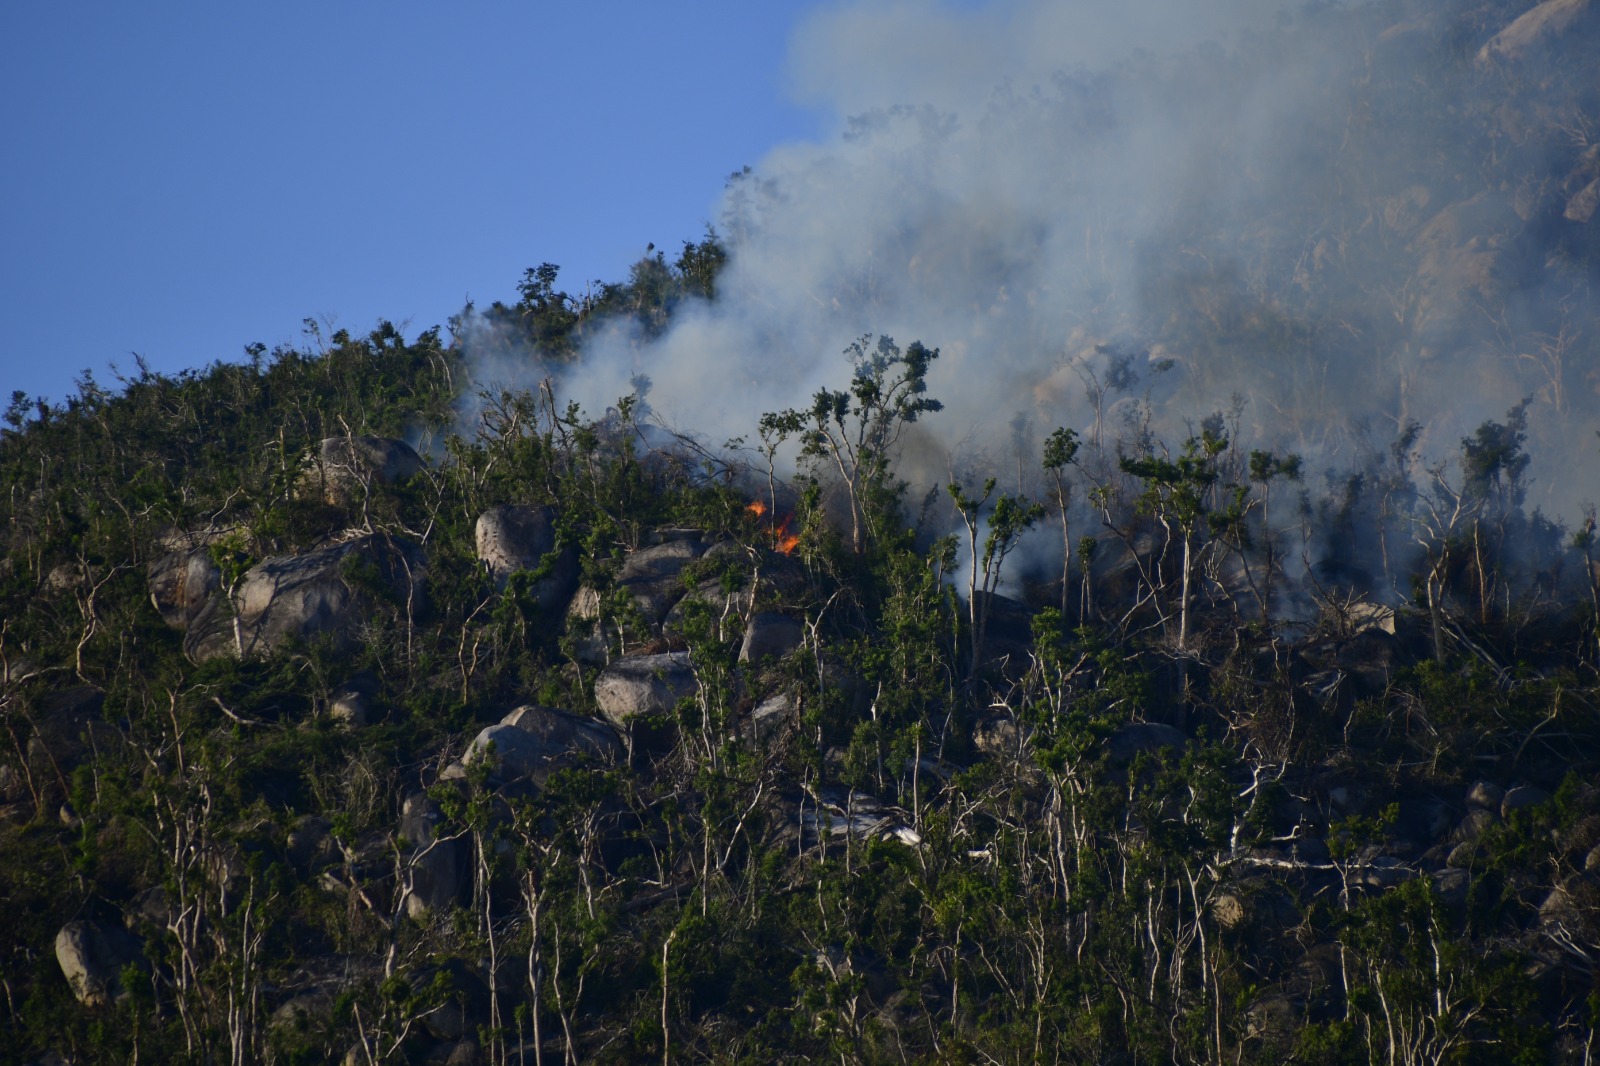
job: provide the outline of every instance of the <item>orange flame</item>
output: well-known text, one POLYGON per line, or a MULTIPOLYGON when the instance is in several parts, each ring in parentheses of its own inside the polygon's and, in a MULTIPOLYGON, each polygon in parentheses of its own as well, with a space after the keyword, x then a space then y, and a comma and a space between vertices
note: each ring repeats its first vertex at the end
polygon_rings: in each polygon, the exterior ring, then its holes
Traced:
MULTIPOLYGON (((775 550, 786 555, 791 554, 799 544, 800 538, 798 533, 791 531, 793 517, 791 513, 776 521, 769 520, 763 524, 772 538, 775 550)), ((746 510, 759 519, 767 516, 768 508, 766 504, 758 500, 748 504, 746 510)))

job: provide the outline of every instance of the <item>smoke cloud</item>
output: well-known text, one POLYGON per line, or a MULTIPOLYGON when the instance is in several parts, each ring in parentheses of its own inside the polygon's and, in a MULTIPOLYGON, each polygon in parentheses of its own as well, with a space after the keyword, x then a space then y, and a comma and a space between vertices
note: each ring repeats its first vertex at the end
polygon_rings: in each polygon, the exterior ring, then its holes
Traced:
POLYGON ((1272 0, 1100 3, 1027 0, 962 8, 927 2, 845 4, 816 14, 794 37, 791 78, 796 94, 839 115, 835 136, 781 147, 729 183, 716 222, 731 255, 715 302, 680 309, 664 336, 647 341, 620 325, 593 339, 562 389, 598 413, 647 375, 654 416, 709 443, 752 433, 761 412, 805 404, 817 387, 842 387, 849 371, 841 351, 862 334, 884 334, 941 349, 928 389, 947 406, 920 434, 920 464, 935 481, 966 455, 1000 466, 1059 424, 1111 442, 1145 426, 1174 446, 1211 411, 1236 410, 1245 445, 1299 451, 1315 469, 1354 469, 1380 454, 1411 419, 1423 423, 1422 454, 1444 459, 1473 427, 1529 396, 1535 503, 1570 517, 1597 489, 1590 475, 1596 408, 1593 227, 1572 213, 1589 167, 1600 170, 1581 120, 1595 93, 1574 53, 1594 44, 1590 22, 1490 49, 1524 8, 1500 3, 1289 4, 1272 0))

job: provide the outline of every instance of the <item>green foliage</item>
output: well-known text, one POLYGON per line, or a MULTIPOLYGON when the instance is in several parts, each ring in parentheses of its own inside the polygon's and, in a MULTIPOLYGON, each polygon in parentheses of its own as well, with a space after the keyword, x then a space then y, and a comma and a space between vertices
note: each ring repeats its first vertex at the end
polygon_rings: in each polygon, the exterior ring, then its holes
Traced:
POLYGON ((1493 493, 1503 494, 1510 505, 1520 507, 1524 488, 1521 481, 1532 458, 1523 450, 1527 431, 1527 408, 1529 400, 1525 399, 1508 410, 1505 425, 1488 419, 1474 431, 1473 435, 1462 440, 1462 461, 1465 493, 1472 498, 1487 498, 1493 493))
POLYGON ((809 410, 794 409, 763 415, 760 424, 763 439, 799 438, 801 462, 815 479, 836 474, 847 495, 851 527, 851 547, 858 556, 890 533, 897 518, 902 487, 893 479, 891 466, 901 434, 924 414, 942 410, 942 402, 926 396, 926 375, 939 352, 916 341, 903 351, 891 338, 864 336, 845 349, 853 370, 848 390, 819 389, 809 410))
MULTIPOLYGON (((1462 484, 1405 495, 1410 430, 1383 471, 1323 502, 1342 532, 1371 517, 1377 493, 1397 526, 1410 503, 1460 499, 1471 518, 1427 544, 1445 654, 1424 662, 1415 611, 1384 615, 1346 586, 1288 588, 1271 492, 1304 476, 1298 456, 1239 451, 1212 419, 1173 456, 1155 442, 1115 463, 1099 438, 1055 429, 1030 472, 1062 519, 1061 589, 1006 561, 1045 510, 1022 492, 947 490, 966 540, 907 529, 896 465, 906 429, 941 407, 925 393, 936 350, 866 337, 851 347, 847 386, 759 420, 763 470, 643 446, 644 388, 598 419, 558 400, 555 385, 462 397, 459 352, 380 327, 173 378, 142 372, 115 396, 92 383, 60 409, 14 396, 0 458, 7 500, 0 609, 2 807, 0 889, 13 919, 0 943, 4 1062, 27 1062, 53 1047, 79 1061, 330 1061, 357 1046, 375 1061, 420 1061, 443 1054, 421 1019, 457 1007, 488 1061, 545 1060, 896 1061, 1543 1061, 1595 1041, 1589 965, 1600 954, 1590 856, 1600 840, 1592 615, 1544 598, 1507 545, 1538 555, 1550 529, 1519 511, 1526 425, 1522 406, 1463 441, 1462 484), (151 604, 150 564, 177 548, 217 567, 219 612, 253 566, 354 532, 420 550, 426 596, 399 597, 390 560, 348 561, 340 578, 370 606, 353 638, 292 641, 259 658, 194 661, 151 604), (509 744, 457 768, 465 744, 515 706, 542 704, 595 720, 597 657, 626 651, 681 652, 695 680, 690 695, 602 747, 555 752, 521 776, 496 769, 509 744), (435 444, 426 472, 340 502, 311 482, 323 437, 402 433, 435 444), (122 968, 122 1001, 82 1008, 52 962, 54 934, 78 917, 132 930, 146 964, 122 968), (476 516, 502 503, 553 507, 554 545, 531 569, 491 576, 476 557, 476 516), (674 576, 672 625, 662 627, 618 575, 672 526, 718 544, 674 576), (748 626, 767 610, 801 624, 801 646, 758 663, 739 660, 748 626), (1482 776, 1547 790, 1548 801, 1463 818, 1466 789, 1482 776), (593 595, 599 655, 549 595, 547 581, 572 574, 593 595), (408 893, 435 859, 455 869, 454 894, 419 907, 408 893), (426 840, 402 840, 401 805, 425 794, 439 810, 426 840), (794 556, 775 551, 777 524, 746 509, 762 493, 772 513, 793 499, 794 556), (1030 627, 990 634, 1002 576, 1030 627), (305 991, 317 1014, 270 1027, 271 1013, 305 991), (367 725, 341 724, 347 685, 362 692, 367 725), (1099 519, 1073 575, 1071 523, 1099 519), (797 444, 803 477, 780 485, 778 454, 797 444), (1273 581, 1298 615, 1274 612, 1273 581)), ((671 263, 653 249, 623 284, 575 300, 549 265, 528 272, 518 306, 488 313, 547 360, 572 359, 597 316, 626 316, 647 336, 688 299, 711 299, 725 256, 713 233, 671 263)), ((1592 549, 1591 521, 1571 551, 1592 549)), ((1132 385, 1126 360, 1107 379, 1132 385)))

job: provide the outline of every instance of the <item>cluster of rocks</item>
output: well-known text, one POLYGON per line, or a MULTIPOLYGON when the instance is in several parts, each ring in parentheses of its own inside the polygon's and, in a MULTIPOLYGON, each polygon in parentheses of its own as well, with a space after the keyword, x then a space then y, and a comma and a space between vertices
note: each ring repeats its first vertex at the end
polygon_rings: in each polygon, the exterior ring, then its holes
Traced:
MULTIPOLYGON (((185 631, 185 651, 197 663, 216 656, 263 656, 292 642, 321 637, 348 647, 383 600, 402 605, 409 617, 424 609, 427 562, 421 547, 399 536, 349 530, 308 551, 259 560, 228 587, 216 557, 217 546, 242 534, 234 528, 210 528, 165 534, 147 571, 151 601, 169 625, 185 631)), ((558 515, 551 507, 504 504, 485 510, 475 524, 476 551, 485 572, 503 590, 517 574, 529 575, 523 594, 547 617, 564 620, 579 660, 597 666, 674 640, 690 603, 708 603, 722 621, 750 614, 757 572, 770 587, 790 591, 800 583, 799 569, 782 556, 757 551, 689 529, 659 529, 624 559, 605 599, 596 587, 580 586, 576 549, 558 543, 558 515), (720 569, 742 570, 753 578, 730 590, 720 575, 685 584, 686 569, 697 562, 708 576, 720 569)), ((307 474, 324 497, 346 501, 356 482, 364 488, 403 480, 421 471, 423 463, 403 442, 363 437, 325 440, 307 474)), ((798 624, 768 620, 749 628, 747 655, 781 654, 798 624)))
POLYGON ((422 611, 426 569, 422 549, 406 540, 380 533, 363 533, 302 554, 267 558, 249 569, 228 596, 214 594, 189 625, 185 640, 185 652, 197 662, 224 655, 247 657, 265 655, 292 642, 327 636, 343 647, 352 645, 382 599, 389 598, 411 617, 422 611))
MULTIPOLYGON (((421 547, 403 538, 369 531, 347 531, 329 538, 325 544, 302 553, 265 558, 252 565, 228 588, 216 556, 218 547, 243 536, 241 529, 212 527, 201 530, 167 532, 160 540, 147 574, 151 601, 166 623, 185 632, 184 651, 196 663, 219 656, 245 657, 269 654, 291 642, 325 637, 348 647, 382 599, 390 600, 412 615, 422 611, 426 564, 421 547)), ((323 441, 301 481, 327 501, 348 505, 359 490, 363 498, 376 486, 402 482, 423 470, 425 462, 404 442, 376 437, 339 437, 323 441)))
MULTIPOLYGON (((511 819, 518 801, 538 796, 554 774, 570 767, 634 765, 637 743, 674 728, 679 705, 699 694, 700 679, 679 635, 690 605, 705 604, 718 623, 740 634, 739 729, 748 742, 771 745, 799 718, 799 699, 762 665, 785 658, 806 641, 803 623, 781 612, 754 610, 769 588, 780 603, 802 583, 789 560, 688 529, 657 530, 623 560, 607 590, 580 584, 576 553, 561 543, 558 514, 549 507, 506 504, 489 509, 476 521, 476 549, 485 573, 500 588, 517 586, 549 618, 563 620, 579 661, 598 668, 592 684, 596 719, 553 707, 523 704, 481 730, 437 776, 444 788, 487 787, 493 819, 511 819)), ((1273 814, 1275 838, 1229 856, 1227 879, 1208 904, 1219 926, 1236 936, 1270 937, 1298 923, 1305 900, 1385 891, 1422 877, 1453 907, 1466 906, 1491 827, 1551 799, 1533 785, 1478 782, 1457 803, 1422 795, 1401 800, 1399 822, 1379 840, 1336 858, 1327 841, 1337 821, 1370 806, 1358 783, 1308 780, 1296 792, 1317 798, 1285 800, 1273 814)), ((187 631, 186 647, 197 660, 220 654, 253 655, 320 634, 350 640, 380 597, 420 601, 427 564, 418 546, 381 534, 357 533, 303 553, 262 560, 227 590, 211 550, 230 530, 205 530, 171 537, 149 571, 151 598, 169 624, 187 631)), ((448 821, 437 791, 406 794, 393 830, 340 844, 323 818, 301 818, 282 842, 289 859, 326 890, 366 901, 396 898, 407 917, 426 922, 464 902, 474 882, 470 842, 448 821)), ((1327 625, 1329 637, 1293 648, 1288 666, 1293 682, 1333 706, 1381 691, 1407 654, 1404 622, 1389 608, 1352 603, 1327 625)), ((779 840, 801 849, 876 838, 920 845, 910 815, 858 790, 784 789, 764 800, 767 821, 779 840)), ((84 1004, 103 1004, 121 993, 118 974, 143 962, 136 939, 114 925, 77 921, 63 928, 56 944, 62 970, 84 1004)), ((1545 885, 1533 930, 1551 950, 1595 942, 1594 917, 1584 908, 1600 881, 1600 826, 1595 826, 1577 863, 1583 883, 1545 885)), ((1332 983, 1324 944, 1293 960, 1249 1009, 1250 1023, 1265 1032, 1285 1029, 1314 1014, 1332 983)), ((29 744, 29 772, 41 778, 63 775, 97 743, 94 693, 80 693, 44 714, 29 744)), ((483 975, 466 968, 450 980, 463 994, 422 1018, 440 1061, 471 1061, 487 987, 483 975)), ((1113 768, 1182 755, 1192 738, 1171 724, 1133 720, 1120 724, 1104 738, 1104 755, 1113 768)), ((1030 661, 1032 612, 1017 600, 988 596, 986 659, 1011 670, 1030 661)), ((1003 706, 974 725, 973 750, 978 759, 1024 759, 1031 737, 1003 706)), ((359 726, 372 716, 376 679, 358 674, 330 693, 326 710, 339 721, 359 726)), ((370 479, 405 476, 406 464, 390 464, 352 444, 322 452, 321 486, 362 456, 370 479)), ((328 994, 313 988, 282 1000, 273 1024, 292 1027, 327 1013, 328 994)), ((946 778, 957 768, 927 759, 925 772, 946 778)), ((842 691, 853 686, 836 664, 827 663, 842 691)), ((0 785, 14 793, 24 784, 8 778, 0 785)))
MULTIPOLYGON (((1489 874, 1491 858, 1482 845, 1489 829, 1552 801, 1550 793, 1525 783, 1506 788, 1489 781, 1477 781, 1455 802, 1429 793, 1406 796, 1395 807, 1398 817, 1376 840, 1353 847, 1330 848, 1329 839, 1339 821, 1357 814, 1376 815, 1367 789, 1331 776, 1322 785, 1308 781, 1317 804, 1289 796, 1277 804, 1272 817, 1278 831, 1270 843, 1241 849, 1233 856, 1225 888, 1212 897, 1209 908, 1221 927, 1235 935, 1257 941, 1259 959, 1276 959, 1283 969, 1251 1007, 1251 1017, 1272 1034, 1291 1034, 1301 1023, 1323 1019, 1338 1003, 1333 993, 1341 987, 1336 945, 1316 945, 1299 954, 1280 949, 1294 940, 1286 934, 1303 920, 1303 908, 1319 898, 1344 907, 1360 896, 1390 891, 1422 879, 1445 907, 1464 915, 1479 879, 1489 874)), ((1553 841, 1565 857, 1561 866, 1577 872, 1524 886, 1518 894, 1525 902, 1522 947, 1529 957, 1530 974, 1552 972, 1567 957, 1581 964, 1600 943, 1600 920, 1591 904, 1600 897, 1600 819, 1590 818, 1553 841)))

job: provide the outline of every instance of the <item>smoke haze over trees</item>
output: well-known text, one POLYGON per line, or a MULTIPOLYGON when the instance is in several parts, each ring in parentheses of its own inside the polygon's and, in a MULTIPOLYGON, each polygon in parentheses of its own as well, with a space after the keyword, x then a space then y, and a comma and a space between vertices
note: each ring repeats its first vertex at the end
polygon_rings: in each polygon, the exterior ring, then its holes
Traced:
POLYGON ((1596 486, 1581 484, 1600 406, 1595 375, 1596 147, 1593 12, 1579 3, 1553 22, 1508 31, 1526 5, 1455 0, 1448 3, 1091 5, 1019 2, 961 11, 930 3, 850 5, 816 16, 797 38, 792 75, 799 91, 842 116, 836 137, 783 147, 730 181, 717 227, 730 256, 715 306, 685 309, 663 335, 625 327, 589 340, 576 394, 597 411, 648 375, 650 405, 671 423, 719 438, 746 432, 749 412, 791 405, 834 377, 838 351, 867 331, 925 339, 945 353, 931 382, 951 407, 939 442, 1004 450, 1008 423, 1022 417, 1036 436, 1057 422, 1120 421, 1148 391, 1163 430, 1245 398, 1242 426, 1251 442, 1301 452, 1318 467, 1357 468, 1417 420, 1425 452, 1442 455, 1471 427, 1529 396, 1534 502, 1570 518, 1596 486), (1113 383, 1097 412, 1089 382, 1113 383))

